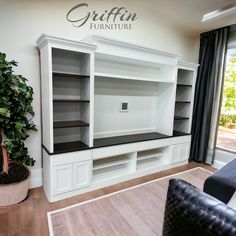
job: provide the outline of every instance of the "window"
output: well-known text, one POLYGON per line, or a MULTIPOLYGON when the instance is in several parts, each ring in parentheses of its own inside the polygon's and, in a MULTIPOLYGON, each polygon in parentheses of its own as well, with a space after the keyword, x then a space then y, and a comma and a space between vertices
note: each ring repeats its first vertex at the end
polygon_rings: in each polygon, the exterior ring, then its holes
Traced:
POLYGON ((219 124, 218 131, 216 147, 222 149, 234 152, 236 152, 236 48, 234 49, 229 49, 227 54, 228 54, 227 58, 225 74, 224 82, 223 95, 221 107, 221 112, 219 120, 219 124))

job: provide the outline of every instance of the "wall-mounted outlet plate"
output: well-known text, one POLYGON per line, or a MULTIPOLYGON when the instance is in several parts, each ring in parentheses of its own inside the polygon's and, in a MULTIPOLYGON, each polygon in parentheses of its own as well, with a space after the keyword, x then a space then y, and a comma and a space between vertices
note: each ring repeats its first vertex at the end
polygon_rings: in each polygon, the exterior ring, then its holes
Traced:
POLYGON ((128 102, 126 101, 121 101, 120 104, 120 112, 128 112, 128 102))

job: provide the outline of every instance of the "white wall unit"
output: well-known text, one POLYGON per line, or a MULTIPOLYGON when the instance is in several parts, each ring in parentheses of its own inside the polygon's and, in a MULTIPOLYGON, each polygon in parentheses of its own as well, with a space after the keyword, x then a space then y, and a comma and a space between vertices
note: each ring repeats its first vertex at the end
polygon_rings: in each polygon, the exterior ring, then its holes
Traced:
POLYGON ((38 43, 41 53, 42 69, 43 145, 43 160, 44 190, 50 202, 66 198, 102 187, 187 163, 190 145, 190 131, 194 90, 197 65, 181 62, 177 63, 178 58, 176 55, 101 37, 89 37, 82 42, 78 42, 44 35, 39 38, 38 43), (123 101, 128 103, 128 112, 121 112, 119 104, 123 101), (175 120, 176 116, 187 116, 186 120, 175 120))

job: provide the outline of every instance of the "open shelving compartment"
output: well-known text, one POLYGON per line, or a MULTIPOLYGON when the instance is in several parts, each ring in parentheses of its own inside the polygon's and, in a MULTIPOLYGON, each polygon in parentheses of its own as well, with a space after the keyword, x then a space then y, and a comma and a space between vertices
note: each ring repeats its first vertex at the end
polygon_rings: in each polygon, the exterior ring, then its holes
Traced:
POLYGON ((54 147, 54 153, 66 152, 85 149, 89 147, 89 131, 90 127, 89 123, 90 117, 90 73, 89 68, 90 61, 89 54, 53 48, 52 51, 52 67, 53 101, 53 125, 54 147))
POLYGON ((139 151, 137 154, 137 167, 136 165, 137 171, 139 171, 149 169, 157 167, 161 167, 170 164, 170 159, 168 153, 170 149, 169 145, 168 147, 163 147, 149 150, 139 151))
POLYGON ((180 68, 178 68, 177 82, 176 95, 175 116, 174 117, 174 130, 186 133, 190 133, 191 114, 190 112, 192 108, 193 94, 193 81, 194 71, 180 68))
POLYGON ((98 182, 106 180, 113 178, 115 178, 129 174, 135 172, 135 168, 136 162, 135 164, 136 158, 136 152, 131 152, 133 153, 128 153, 120 155, 106 157, 98 159, 93 160, 93 182, 98 182))
POLYGON ((157 82, 167 82, 171 83, 175 82, 175 75, 176 71, 175 66, 166 64, 159 63, 154 61, 145 61, 136 59, 106 54, 100 53, 96 53, 95 58, 96 63, 95 64, 95 76, 99 77, 116 78, 134 80, 148 81, 157 82))
POLYGON ((173 119, 175 95, 175 83, 170 83, 145 81, 125 79, 113 77, 109 78, 105 77, 95 76, 94 123, 94 141, 95 147, 106 146, 106 142, 110 145, 126 143, 122 141, 126 138, 126 142, 145 141, 141 138, 145 138, 148 140, 162 138, 172 135, 173 127, 173 119), (123 100, 128 103, 128 111, 124 112, 120 111, 120 105, 123 100))

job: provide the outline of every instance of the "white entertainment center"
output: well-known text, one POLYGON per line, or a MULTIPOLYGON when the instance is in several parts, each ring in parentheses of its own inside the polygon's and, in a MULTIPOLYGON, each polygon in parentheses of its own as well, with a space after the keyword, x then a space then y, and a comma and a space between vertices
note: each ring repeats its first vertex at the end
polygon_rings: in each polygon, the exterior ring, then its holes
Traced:
POLYGON ((198 65, 180 61, 177 55, 98 36, 90 36, 81 41, 74 41, 42 34, 37 43, 40 50, 41 64, 43 145, 43 186, 48 199, 51 202, 63 199, 106 186, 188 163, 191 135, 191 126, 196 74, 198 65))

